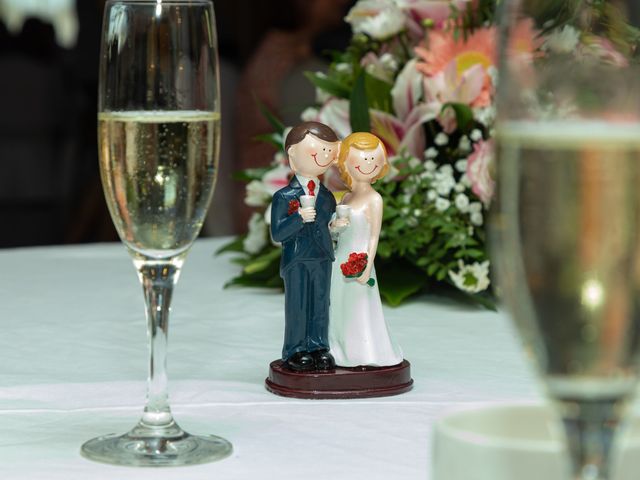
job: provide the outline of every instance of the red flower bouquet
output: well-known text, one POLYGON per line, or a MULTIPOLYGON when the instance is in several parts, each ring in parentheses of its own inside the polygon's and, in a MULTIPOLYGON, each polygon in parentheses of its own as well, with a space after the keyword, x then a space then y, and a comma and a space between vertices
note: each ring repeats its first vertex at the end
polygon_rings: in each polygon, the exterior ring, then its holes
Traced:
MULTIPOLYGON (((361 277, 368 264, 368 257, 367 253, 354 253, 349 254, 348 261, 340 265, 341 271, 346 278, 356 278, 361 277)), ((375 280, 371 277, 366 284, 372 287, 375 285, 375 280)))

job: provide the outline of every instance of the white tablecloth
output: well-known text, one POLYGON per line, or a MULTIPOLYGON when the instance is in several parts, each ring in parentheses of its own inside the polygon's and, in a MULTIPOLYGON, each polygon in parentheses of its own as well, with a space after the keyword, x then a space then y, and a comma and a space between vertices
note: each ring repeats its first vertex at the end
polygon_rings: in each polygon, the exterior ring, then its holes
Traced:
POLYGON ((263 386, 269 362, 279 356, 283 329, 283 295, 260 289, 223 289, 224 283, 238 271, 227 256, 213 256, 221 241, 198 241, 188 258, 174 296, 170 335, 169 368, 171 402, 176 420, 189 432, 219 434, 234 443, 234 456, 221 462, 199 466, 150 470, 94 464, 79 455, 80 444, 95 436, 113 432, 124 433, 138 420, 144 401, 147 363, 146 332, 141 289, 128 254, 120 244, 93 246, 0 250, 0 479, 29 479, 117 479, 196 479, 313 479, 422 480, 430 478, 431 426, 438 416, 475 403, 538 400, 537 388, 508 320, 504 316, 427 297, 397 309, 385 308, 385 314, 412 367, 416 387, 409 393, 395 397, 368 400, 309 401, 281 398, 268 393, 263 386))

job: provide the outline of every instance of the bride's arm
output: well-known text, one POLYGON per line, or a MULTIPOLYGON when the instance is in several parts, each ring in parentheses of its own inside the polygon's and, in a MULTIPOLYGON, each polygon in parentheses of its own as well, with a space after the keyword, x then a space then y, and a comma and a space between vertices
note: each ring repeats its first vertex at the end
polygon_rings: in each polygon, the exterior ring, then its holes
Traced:
POLYGON ((368 261, 367 266, 362 275, 356 280, 362 284, 366 284, 370 277, 377 251, 382 222, 383 212, 383 203, 382 198, 377 192, 372 196, 372 200, 369 202, 367 215, 370 225, 370 235, 368 245, 368 261))

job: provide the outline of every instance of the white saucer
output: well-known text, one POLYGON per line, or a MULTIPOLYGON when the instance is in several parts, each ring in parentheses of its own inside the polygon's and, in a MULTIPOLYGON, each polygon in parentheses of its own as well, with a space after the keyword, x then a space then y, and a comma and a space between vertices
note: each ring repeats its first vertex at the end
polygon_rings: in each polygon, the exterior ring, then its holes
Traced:
MULTIPOLYGON (((434 427, 433 480, 566 480, 568 473, 564 446, 557 418, 548 406, 527 404, 529 405, 500 405, 464 411, 447 416, 439 420, 434 427)), ((640 419, 635 419, 630 422, 629 428, 621 440, 621 456, 615 467, 615 480, 636 480, 640 469, 640 419)))

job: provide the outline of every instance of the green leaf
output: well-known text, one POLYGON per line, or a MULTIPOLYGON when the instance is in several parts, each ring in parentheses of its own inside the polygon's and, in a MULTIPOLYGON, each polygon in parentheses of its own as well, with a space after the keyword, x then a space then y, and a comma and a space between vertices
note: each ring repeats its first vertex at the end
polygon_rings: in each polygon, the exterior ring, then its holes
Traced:
POLYGON ((305 76, 318 88, 323 91, 339 98, 349 99, 351 91, 350 91, 349 87, 332 78, 325 75, 314 72, 305 72, 305 76))
POLYGON ((246 169, 241 171, 235 172, 231 177, 236 180, 241 181, 249 182, 253 180, 261 180, 268 171, 272 170, 273 167, 266 167, 262 168, 258 168, 246 169))
POLYGON ((264 116, 273 128, 278 134, 282 135, 285 129, 284 125, 267 107, 264 103, 260 101, 254 93, 254 98, 257 104, 260 111, 264 116))
POLYGON ((428 284, 428 277, 423 272, 407 262, 400 260, 393 261, 376 262, 376 269, 378 273, 378 280, 380 292, 385 301, 392 306, 398 306, 408 298, 420 291, 428 284))
POLYGON ((245 237, 244 235, 236 238, 229 243, 224 245, 219 249, 215 253, 215 255, 219 255, 224 253, 233 252, 240 253, 244 253, 244 249, 243 242, 245 237))
POLYGON ((353 132, 370 132, 370 122, 369 107, 365 83, 365 75, 362 71, 356 80, 352 93, 351 91, 350 108, 350 118, 351 128, 353 132))
POLYGON ((473 123, 473 112, 469 105, 461 103, 449 102, 443 105, 441 112, 442 114, 447 108, 451 108, 454 110, 458 127, 461 131, 465 132, 469 130, 473 123))
POLYGON ((281 151, 284 148, 282 136, 281 134, 274 132, 273 133, 257 135, 254 138, 256 141, 268 143, 274 146, 281 151))
POLYGON ((393 85, 385 81, 371 75, 365 73, 365 87, 367 96, 369 103, 369 107, 389 113, 392 113, 392 101, 391 92, 393 85))
POLYGON ((260 256, 255 259, 243 269, 243 274, 250 275, 264 270, 275 263, 279 262, 281 254, 281 250, 278 248, 274 248, 274 249, 265 254, 260 256))

